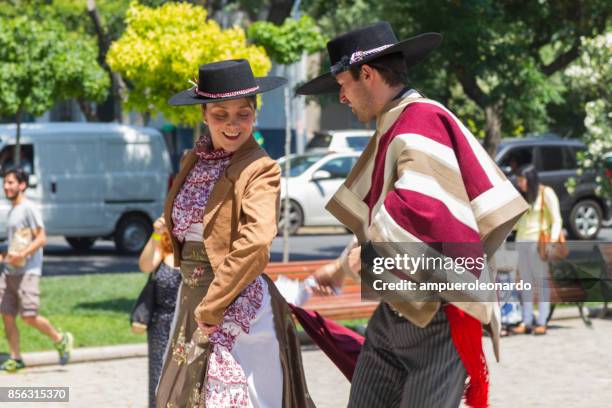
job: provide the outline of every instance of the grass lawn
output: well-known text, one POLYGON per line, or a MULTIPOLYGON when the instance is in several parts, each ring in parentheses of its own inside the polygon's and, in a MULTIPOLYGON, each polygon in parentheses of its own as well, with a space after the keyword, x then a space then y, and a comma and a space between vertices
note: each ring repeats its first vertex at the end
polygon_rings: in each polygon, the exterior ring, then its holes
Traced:
MULTIPOLYGON (((98 274, 74 276, 44 277, 41 281, 41 315, 49 319, 56 328, 72 332, 75 337, 75 347, 101 346, 145 342, 147 336, 130 333, 129 314, 138 294, 145 284, 147 276, 142 273, 122 273, 120 274, 98 274)), ((48 338, 18 319, 22 352, 53 350, 51 342, 48 338)), ((367 324, 367 318, 338 322, 352 328, 358 325, 367 324)), ((0 354, 9 352, 3 329, 0 338, 0 354)))
MULTIPOLYGON (((56 328, 73 332, 75 339, 75 347, 83 347, 145 342, 147 335, 137 335, 130 332, 129 313, 135 300, 146 281, 146 274, 140 273, 105 274, 52 277, 44 277, 41 281, 41 314, 50 320, 56 328)), ((22 352, 53 350, 51 341, 35 329, 27 326, 18 318, 22 352)), ((9 352, 3 329, 0 338, 0 353, 9 352)))

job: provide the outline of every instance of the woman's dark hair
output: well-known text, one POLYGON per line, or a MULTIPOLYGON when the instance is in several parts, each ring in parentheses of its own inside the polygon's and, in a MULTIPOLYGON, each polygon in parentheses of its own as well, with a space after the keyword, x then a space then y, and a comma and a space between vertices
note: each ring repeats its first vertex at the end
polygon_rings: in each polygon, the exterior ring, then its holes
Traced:
POLYGON ((527 192, 523 194, 528 203, 531 204, 537 199, 540 184, 538 174, 533 164, 522 165, 518 170, 516 174, 520 177, 524 177, 527 182, 527 192))
POLYGON ((12 167, 3 172, 3 178, 5 178, 10 175, 13 175, 17 180, 19 184, 24 183, 28 184, 28 177, 29 179, 28 173, 24 170, 18 167, 12 167))

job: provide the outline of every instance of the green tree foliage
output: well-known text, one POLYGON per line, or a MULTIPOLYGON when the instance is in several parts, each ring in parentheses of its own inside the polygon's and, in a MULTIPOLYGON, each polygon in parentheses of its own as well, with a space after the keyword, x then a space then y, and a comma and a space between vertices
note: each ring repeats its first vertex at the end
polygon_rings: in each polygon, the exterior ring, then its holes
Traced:
MULTIPOLYGON (((6 0, 0 10, 0 15, 15 17, 25 14, 37 21, 45 20, 50 18, 60 22, 68 31, 80 36, 90 38, 97 46, 97 61, 100 66, 105 69, 111 79, 106 99, 94 105, 92 101, 81 98, 76 98, 81 110, 88 121, 122 121, 121 94, 125 93, 125 84, 121 77, 106 65, 106 55, 111 42, 120 37, 125 28, 125 17, 130 1, 122 0, 6 0)), ((168 2, 164 0, 140 0, 140 4, 154 7, 168 2)))
MULTIPOLYGON (((612 89, 610 85, 612 81, 612 30, 594 38, 582 38, 582 53, 580 58, 566 70, 566 74, 572 81, 574 86, 582 90, 588 100, 585 107, 586 113, 585 123, 586 131, 582 137, 588 148, 585 152, 579 154, 578 160, 582 171, 589 170, 596 172, 598 186, 596 192, 601 196, 612 198, 612 186, 609 180, 604 175, 605 169, 604 156, 612 151, 612 89)), ((576 179, 568 181, 568 190, 572 190, 576 184, 576 179)))
POLYGON ((484 144, 491 154, 496 148, 502 135, 510 136, 523 130, 538 131, 551 127, 550 106, 563 103, 569 92, 561 76, 564 68, 579 56, 580 37, 596 35, 604 31, 610 14, 609 2, 603 0, 579 1, 480 0, 442 1, 420 0, 390 0, 382 2, 367 0, 328 2, 321 0, 305 0, 304 8, 331 32, 338 23, 348 29, 379 20, 390 21, 399 39, 410 37, 420 32, 437 31, 444 35, 443 45, 425 62, 411 69, 410 76, 413 83, 428 95, 448 103, 453 110, 461 111, 463 120, 469 119, 475 128, 484 129, 484 144))
POLYGON ((61 23, 51 18, 38 21, 25 15, 16 17, 0 17, 0 114, 8 116, 16 115, 18 124, 17 136, 19 143, 21 117, 26 112, 37 116, 45 112, 57 101, 66 99, 83 97, 89 100, 98 101, 106 98, 109 78, 96 62, 97 51, 95 45, 87 39, 65 30, 61 23))
POLYGON ((187 3, 167 3, 158 8, 151 8, 133 2, 127 12, 126 29, 123 35, 111 45, 107 58, 108 65, 129 81, 130 87, 127 99, 127 106, 143 113, 161 113, 172 122, 196 126, 201 120, 200 111, 191 107, 171 107, 166 103, 172 95, 189 87, 190 81, 196 79, 199 65, 221 60, 237 58, 248 59, 256 76, 263 76, 271 69, 271 63, 263 48, 255 45, 248 45, 244 31, 237 27, 224 30, 214 21, 207 20, 207 9, 187 3))
POLYGON ((279 26, 269 22, 262 21, 253 23, 248 29, 248 38, 256 44, 263 46, 266 50, 271 59, 280 64, 287 65, 299 61, 304 52, 311 54, 324 48, 327 40, 321 33, 314 20, 307 16, 303 16, 298 20, 290 19, 286 19, 283 24, 279 26))

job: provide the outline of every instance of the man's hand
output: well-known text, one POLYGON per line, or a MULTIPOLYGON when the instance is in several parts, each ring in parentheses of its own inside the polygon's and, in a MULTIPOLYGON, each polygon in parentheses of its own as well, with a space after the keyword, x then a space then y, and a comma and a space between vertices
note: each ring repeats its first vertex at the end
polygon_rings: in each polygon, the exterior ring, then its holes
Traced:
POLYGON ((341 288, 344 278, 344 272, 338 260, 327 264, 326 264, 315 271, 312 276, 318 284, 309 288, 313 294, 324 296, 334 295, 334 288, 341 288))
POLYGON ((352 273, 359 276, 361 272, 361 246, 356 246, 349 251, 348 257, 348 261, 349 267, 352 273))
POLYGON ((19 267, 23 265, 24 264, 26 259, 26 255, 24 253, 20 252, 21 253, 8 253, 6 257, 6 262, 10 265, 15 267, 19 267))

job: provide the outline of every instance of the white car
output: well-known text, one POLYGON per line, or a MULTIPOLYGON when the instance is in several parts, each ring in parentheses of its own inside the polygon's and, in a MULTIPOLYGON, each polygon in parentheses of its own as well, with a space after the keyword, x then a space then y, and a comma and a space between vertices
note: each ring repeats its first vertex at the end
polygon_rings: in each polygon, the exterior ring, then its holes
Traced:
POLYGON ((374 130, 328 130, 315 132, 313 137, 306 146, 306 153, 325 152, 336 152, 363 151, 374 133, 374 130))
MULTIPOLYGON (((326 154, 322 153, 313 153, 302 155, 292 155, 290 161, 289 184, 288 194, 290 199, 289 216, 289 233, 294 235, 301 226, 341 226, 340 222, 331 215, 324 207, 341 185, 360 156, 360 152, 347 152, 326 154)), ((278 162, 281 167, 283 177, 281 181, 281 210, 279 226, 279 233, 283 231, 284 221, 284 200, 287 195, 285 179, 285 158, 281 157, 278 162)))

